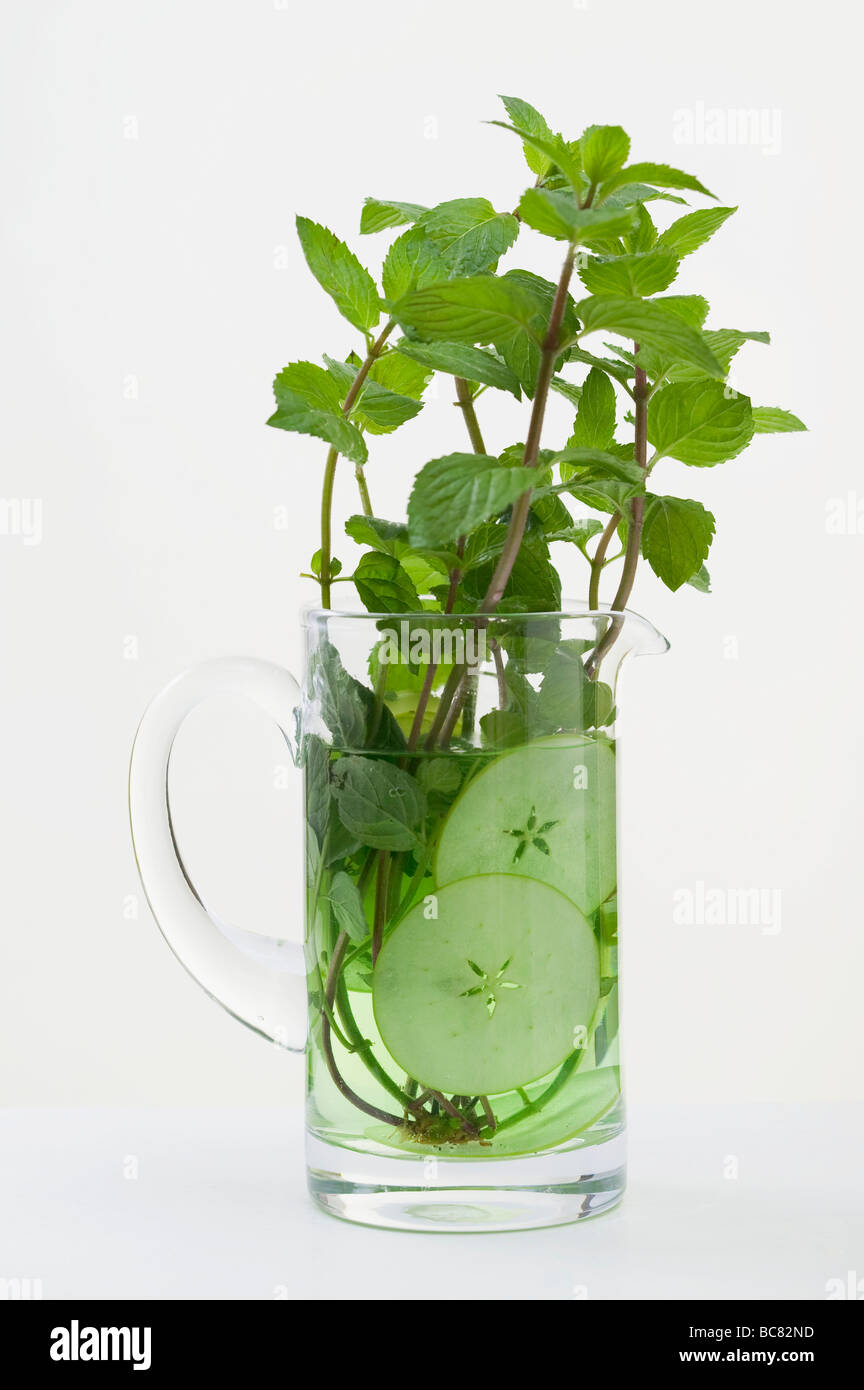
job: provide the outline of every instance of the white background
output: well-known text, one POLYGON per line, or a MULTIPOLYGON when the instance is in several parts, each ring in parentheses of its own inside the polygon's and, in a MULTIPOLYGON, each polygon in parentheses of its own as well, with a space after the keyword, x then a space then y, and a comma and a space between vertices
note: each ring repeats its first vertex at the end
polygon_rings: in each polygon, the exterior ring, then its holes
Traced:
MULTIPOLYGON (((668 657, 635 662, 624 675, 622 835, 627 949, 627 1082, 636 1106, 861 1103, 861 1055, 861 584, 864 535, 859 533, 860 276, 852 268, 862 200, 852 133, 858 120, 860 46, 848 5, 732 0, 725 4, 479 0, 298 3, 268 0, 81 0, 73 6, 48 1, 7 15, 2 56, 4 171, 3 498, 42 499, 42 543, 0 534, 3 824, 0 1102, 8 1106, 300 1106, 303 1065, 242 1030, 192 986, 156 932, 136 879, 124 804, 128 753, 142 707, 171 675, 202 658, 239 651, 298 666, 298 607, 315 596, 298 575, 314 549, 322 444, 265 428, 273 374, 290 360, 347 353, 355 337, 305 269, 292 226, 298 212, 327 223, 376 270, 388 238, 359 239, 359 209, 366 194, 423 202, 480 194, 508 210, 528 179, 514 138, 482 122, 502 115, 495 92, 524 95, 572 138, 589 122, 621 122, 633 135, 633 156, 689 168, 739 212, 683 269, 675 290, 706 293, 713 326, 771 330, 773 345, 742 350, 731 379, 757 403, 792 408, 808 422, 810 434, 758 438, 744 457, 711 471, 666 462, 658 485, 701 499, 717 515, 710 598, 641 576, 632 600, 673 642, 668 657), (705 888, 780 890, 781 927, 676 925, 674 893, 705 888), (760 112, 764 138, 710 143, 699 121, 715 110, 760 112), (835 498, 854 513, 843 534, 830 529, 835 498)), ((299 845, 294 792, 278 789, 285 747, 263 719, 241 705, 201 711, 181 736, 176 813, 189 864, 220 916, 274 935, 296 930, 299 845)), ((400 517, 413 471, 427 458, 462 446, 459 421, 442 386, 417 421, 376 447, 367 473, 377 513, 400 517)), ((524 437, 524 413, 488 394, 481 403, 490 447, 524 437)), ((527 232, 508 261, 553 274, 559 251, 527 232)), ((356 509, 348 466, 337 490, 341 516, 356 509)), ((571 594, 585 593, 579 564, 562 556, 571 594)), ((556 400, 550 432, 566 430, 567 404, 556 400)), ((716 1134, 717 1173, 730 1145, 716 1134)))

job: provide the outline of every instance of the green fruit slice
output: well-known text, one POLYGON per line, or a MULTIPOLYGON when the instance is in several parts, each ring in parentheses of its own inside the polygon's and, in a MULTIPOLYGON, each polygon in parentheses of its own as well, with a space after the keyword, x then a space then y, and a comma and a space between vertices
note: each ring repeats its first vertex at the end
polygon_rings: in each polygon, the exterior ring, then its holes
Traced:
POLYGON ((504 1093, 548 1074, 573 1050, 576 1030, 590 1027, 599 995, 599 963, 595 935, 582 913, 569 900, 549 886, 518 875, 481 875, 450 884, 411 911, 385 942, 373 972, 373 1007, 382 1042, 396 1062, 421 1084, 450 1094, 471 1095, 504 1093))
POLYGON ((616 889, 616 836, 615 751, 609 742, 571 735, 543 738, 502 755, 477 774, 455 802, 442 829, 435 868, 437 884, 443 885, 478 872, 527 876, 555 887, 588 915, 616 889))
MULTIPOLYGON (((539 1153, 572 1141, 603 1117, 619 1101, 620 1081, 618 1067, 607 1066, 585 1072, 577 1070, 570 1074, 564 1084, 538 1112, 501 1129, 485 1142, 466 1141, 456 1144, 432 1146, 432 1152, 459 1160, 470 1157, 492 1159, 539 1153)), ((366 1131, 368 1137, 387 1147, 422 1155, 425 1146, 414 1143, 389 1127, 376 1125, 366 1131)), ((523 1108, 523 1102, 517 1095, 495 1103, 495 1110, 500 1123, 523 1108)))

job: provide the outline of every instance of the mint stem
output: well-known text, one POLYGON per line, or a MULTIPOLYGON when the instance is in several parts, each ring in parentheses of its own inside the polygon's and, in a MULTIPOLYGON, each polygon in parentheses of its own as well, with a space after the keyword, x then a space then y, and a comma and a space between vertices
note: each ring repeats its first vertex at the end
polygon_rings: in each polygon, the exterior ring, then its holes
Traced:
MULTIPOLYGON (((352 1089, 339 1070, 333 1052, 329 1019, 326 1012, 322 1012, 321 1021, 321 1044, 325 1059, 332 1078, 339 1091, 357 1108, 382 1122, 397 1128, 404 1124, 402 1117, 394 1115, 367 1102, 352 1089)), ((344 930, 338 937, 331 960, 325 988, 325 996, 328 1006, 332 1010, 343 959, 349 939, 344 930)))
POLYGON ((358 464, 355 467, 355 478, 357 482, 363 513, 366 517, 370 517, 374 516, 364 470, 362 465, 358 464))
POLYGON ((455 1106, 450 1102, 442 1092, 430 1088, 429 1093, 445 1112, 453 1118, 458 1120, 464 1133, 470 1137, 477 1138, 479 1133, 477 1127, 455 1106))
MULTIPOLYGON (((485 454, 486 450, 469 383, 464 378, 454 377, 458 403, 461 408, 473 449, 477 454, 485 454)), ((428 704, 437 669, 437 665, 429 664, 418 701, 408 740, 408 749, 414 751, 419 740, 423 720, 428 704)), ((450 575, 450 582, 444 612, 449 615, 454 610, 461 574, 459 566, 455 566, 450 575)), ((466 539, 464 535, 458 538, 456 555, 461 560, 464 554, 466 539)))
MULTIPOLYGON (((536 469, 549 392, 556 359, 560 350, 560 336, 575 262, 576 246, 570 243, 559 279, 542 348, 541 360, 523 459, 523 467, 536 469)), ((529 487, 514 504, 504 546, 479 611, 482 616, 494 611, 503 595, 519 551, 530 511, 531 491, 529 487)), ((426 745, 431 747, 440 734, 441 745, 446 745, 452 735, 467 694, 471 677, 464 667, 458 674, 451 695, 447 687, 441 703, 445 707, 445 696, 451 700, 438 729, 434 724, 426 745)), ((477 619, 479 626, 485 626, 485 618, 477 619)))
MULTIPOLYGON (((559 280, 542 349, 541 361, 523 459, 523 467, 536 469, 549 391, 559 348, 560 336, 575 259, 575 246, 570 244, 559 280)), ((517 501, 513 509, 505 545, 479 610, 483 613, 494 611, 503 595, 521 544, 530 509, 531 493, 529 488, 517 501)))
MULTIPOLYGON (((644 510, 644 497, 640 495, 632 499, 624 566, 612 606, 614 610, 621 611, 625 608, 633 587, 640 553, 644 510)), ((635 373, 634 391, 635 411, 635 459, 644 472, 647 468, 647 421, 648 383, 645 371, 637 365, 635 373)), ((638 344, 634 344, 635 352, 639 351, 638 344)))
POLYGON ((454 377, 457 395, 457 403, 462 411, 474 451, 479 454, 486 454, 486 450, 473 402, 473 396, 468 382, 460 377, 454 377))
POLYGON ((610 518, 598 542, 591 564, 591 572, 588 601, 589 610, 594 611, 599 607, 599 589, 602 572, 605 562, 607 551, 621 518, 621 513, 616 509, 610 518))
MULTIPOLYGON (((636 496, 631 502, 624 562, 620 581, 611 606, 613 612, 620 615, 626 607, 633 587, 640 554, 644 514, 644 496, 636 496)), ((636 460, 647 476, 647 411, 650 392, 646 372, 637 365, 634 384, 635 420, 634 450, 636 460)), ((623 626, 624 618, 615 615, 586 664, 586 672, 592 679, 596 678, 602 660, 614 644, 623 626)), ((638 343, 634 345, 635 354, 639 351, 638 343)))
MULTIPOLYGON (((328 452, 323 477, 321 512, 321 557, 320 566, 321 604, 323 608, 329 608, 331 602, 332 506, 336 467, 339 456, 339 450, 334 446, 328 452)), ((348 391, 342 409, 342 415, 348 418, 372 367, 382 352, 388 338, 395 326, 395 320, 389 320, 380 334, 371 345, 348 391)), ((355 468, 364 514, 372 515, 371 504, 362 466, 358 463, 355 468)))

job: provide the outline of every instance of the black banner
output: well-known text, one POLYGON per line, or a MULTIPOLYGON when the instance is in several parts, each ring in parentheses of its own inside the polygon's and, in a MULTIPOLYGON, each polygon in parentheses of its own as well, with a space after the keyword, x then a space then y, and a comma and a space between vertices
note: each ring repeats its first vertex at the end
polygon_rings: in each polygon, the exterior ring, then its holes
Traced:
MULTIPOLYGON (((551 1341, 548 1320, 513 1323, 508 1303, 500 1304, 503 1342, 488 1338, 498 1320, 494 1304, 484 1303, 482 1338, 477 1323, 460 1324, 458 1364, 469 1354, 483 1377, 492 1372, 497 1353, 509 1364, 508 1345, 528 1353, 536 1335, 546 1355, 569 1364, 577 1380, 588 1368, 613 1373, 625 1366, 660 1372, 671 1369, 804 1366, 823 1375, 849 1367, 860 1326, 856 1309, 837 1302, 676 1302, 576 1300, 557 1322, 551 1341), (467 1334, 472 1325, 479 1338, 474 1354, 469 1352, 467 1334)), ((231 1375, 302 1372, 315 1339, 305 1306, 296 1311, 286 1302, 228 1302, 20 1301, 0 1304, 0 1327, 5 1365, 59 1378, 99 1376, 100 1371, 157 1378, 187 1369, 231 1375), (302 1341, 294 1331, 299 1315, 302 1341)), ((419 1357, 433 1359, 439 1375, 456 1351, 440 1313, 425 1322, 422 1352, 416 1320, 393 1316, 391 1299, 375 1310, 363 1299, 359 1309, 342 1300, 332 1326, 341 1330, 331 1348, 344 1372, 346 1356, 371 1351, 372 1326, 386 1333, 387 1348, 416 1373, 419 1357), (356 1319, 366 1328, 361 1341, 352 1333, 356 1319), (407 1340, 400 1350, 400 1328, 407 1340)))

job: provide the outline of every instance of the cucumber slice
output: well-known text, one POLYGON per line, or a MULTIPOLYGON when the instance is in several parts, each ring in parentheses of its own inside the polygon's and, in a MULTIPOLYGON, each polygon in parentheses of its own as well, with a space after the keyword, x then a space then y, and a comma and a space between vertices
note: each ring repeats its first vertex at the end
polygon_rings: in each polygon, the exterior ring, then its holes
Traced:
MULTIPOLYGON (((618 1067, 607 1066, 585 1072, 574 1070, 560 1089, 538 1112, 502 1129, 486 1141, 461 1141, 456 1145, 432 1145, 438 1155, 444 1152, 458 1160, 470 1157, 493 1159, 540 1153, 572 1141, 602 1118, 620 1098, 620 1081, 618 1067)), ((414 1143, 402 1133, 382 1125, 374 1125, 366 1131, 368 1137, 387 1147, 420 1154, 426 1146, 414 1143)), ((524 1108, 522 1100, 514 1096, 496 1102, 495 1109, 500 1122, 524 1108)))
POLYGON ((457 1095, 500 1094, 547 1075, 572 1052, 577 1029, 590 1027, 599 995, 599 960, 595 935, 582 913, 556 889, 518 875, 479 875, 449 885, 412 910, 385 941, 373 974, 373 1006, 380 1037, 397 1064, 424 1086, 457 1095))
POLYGON ((558 735, 537 740, 501 755, 479 773, 455 801, 442 829, 435 867, 436 881, 440 886, 477 873, 524 875, 556 887, 588 916, 616 889, 616 795, 614 747, 607 741, 572 735, 558 735))

